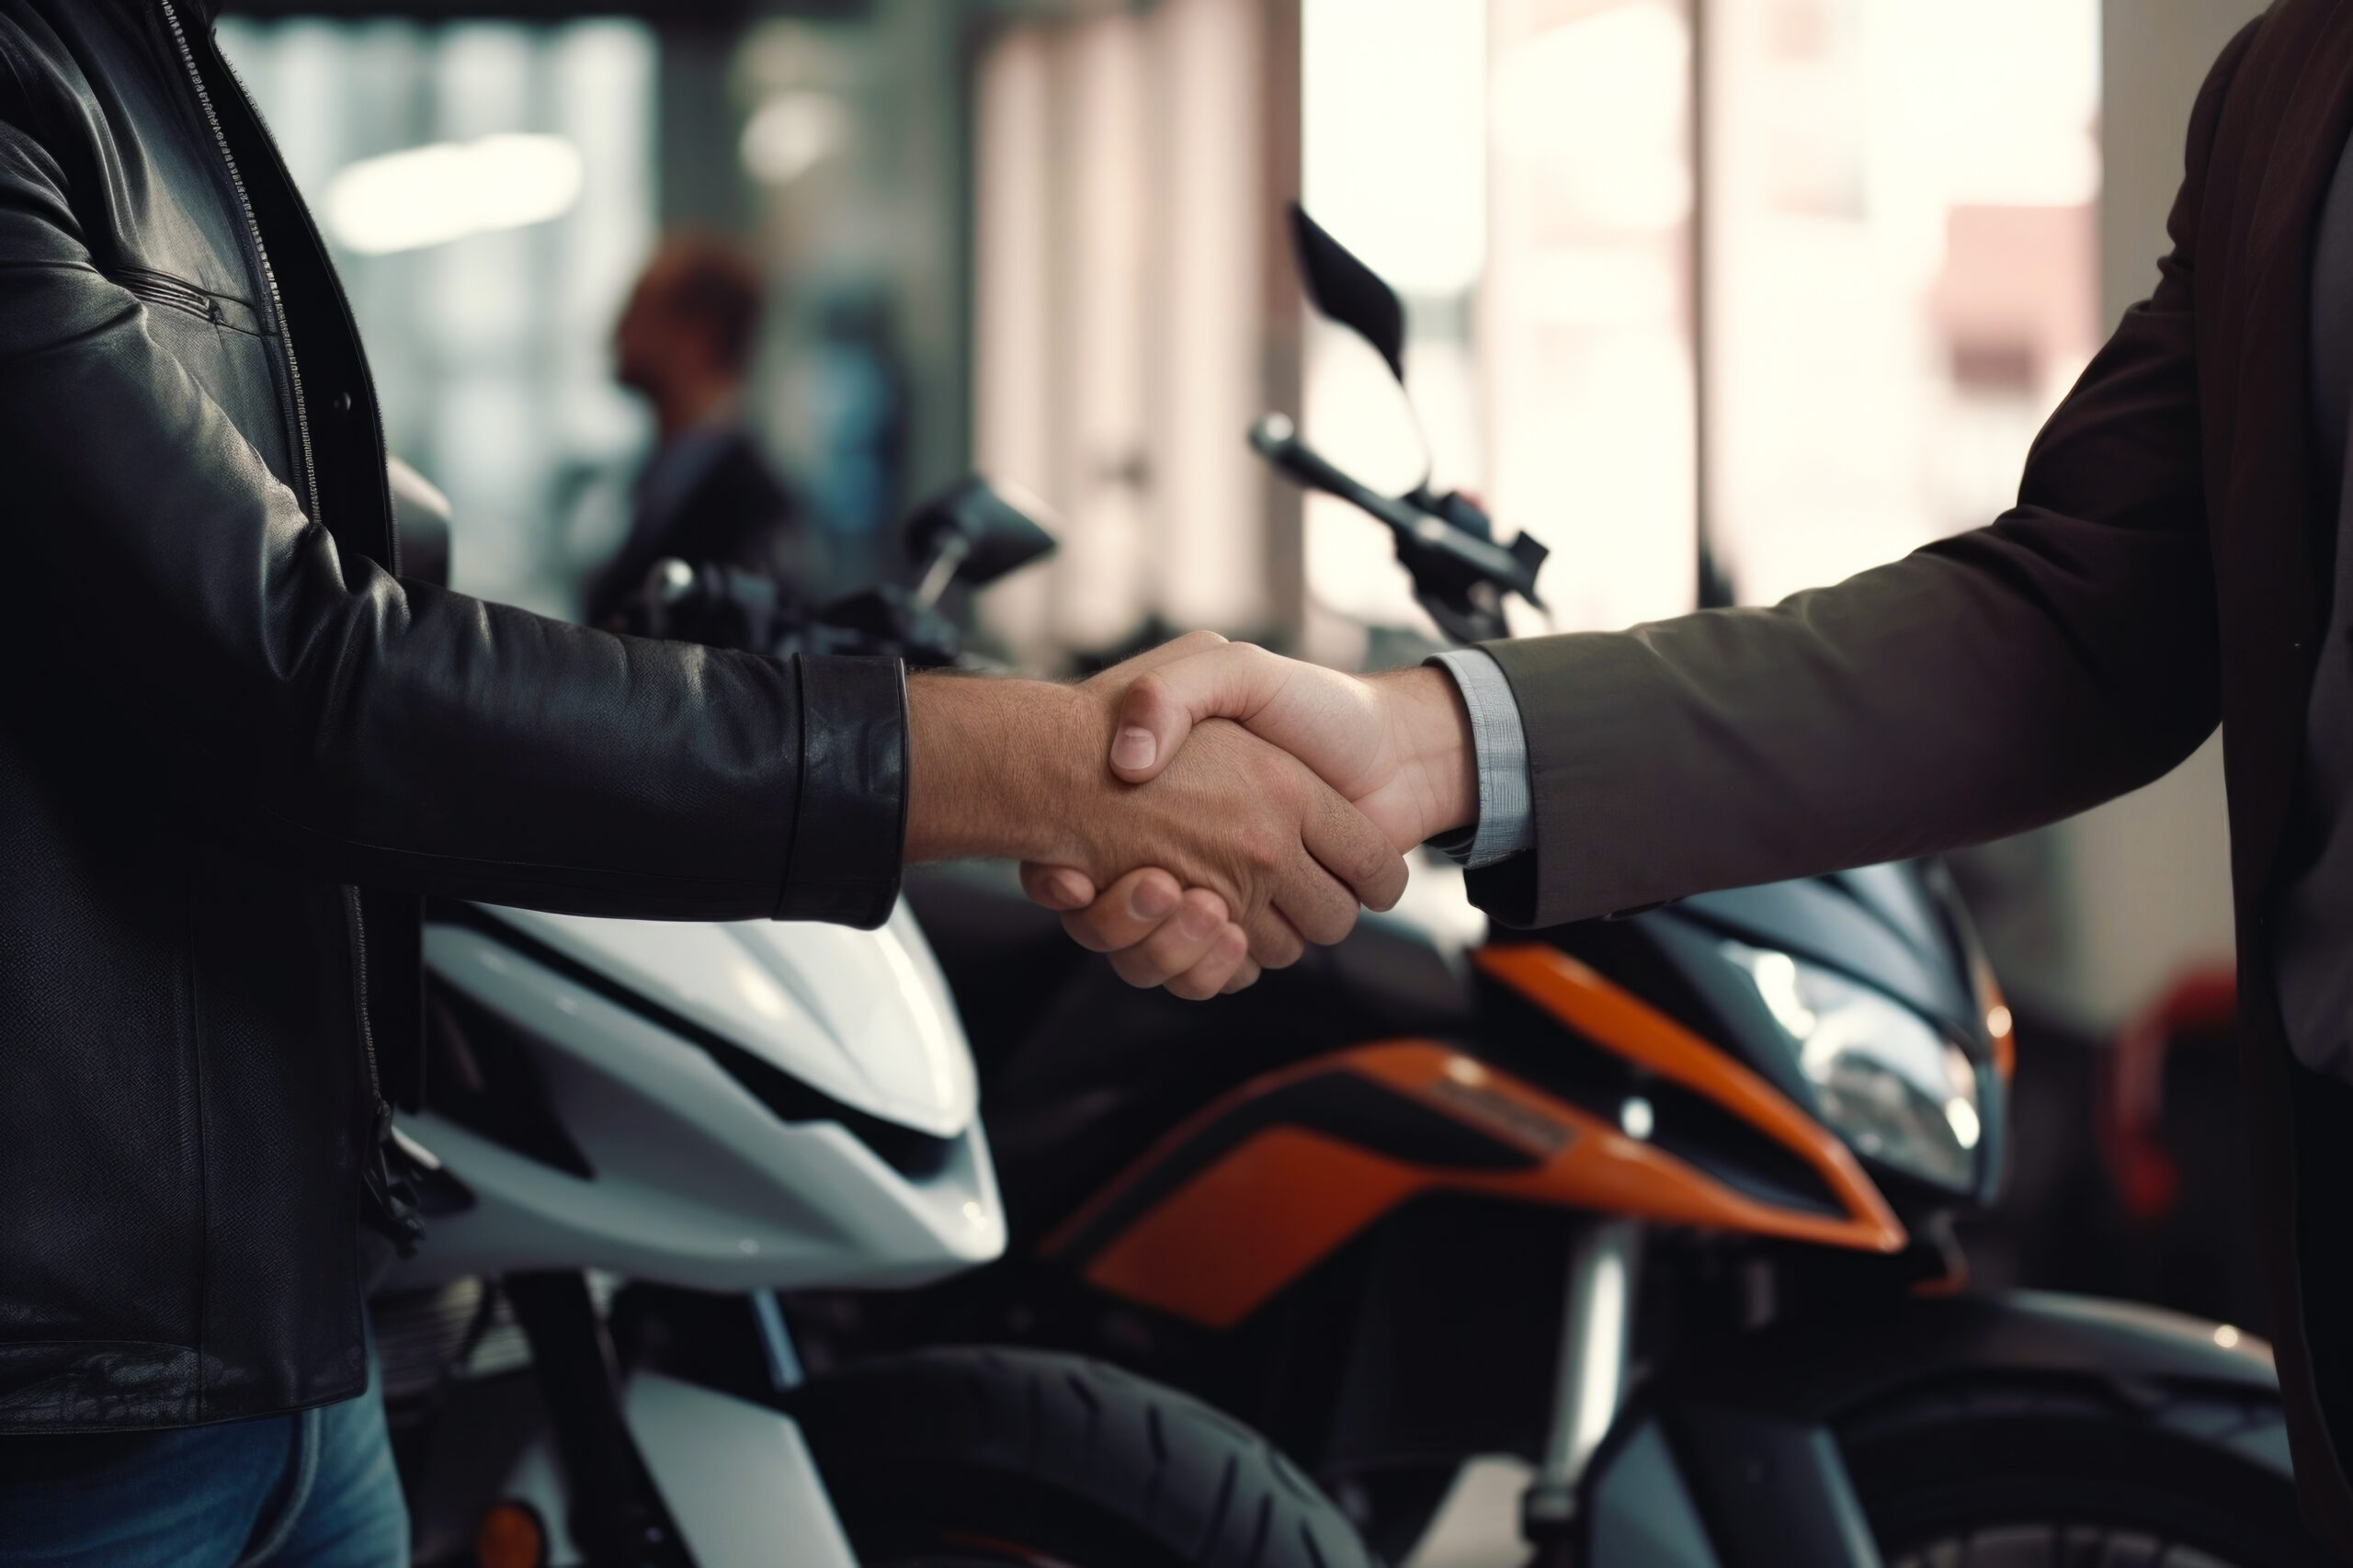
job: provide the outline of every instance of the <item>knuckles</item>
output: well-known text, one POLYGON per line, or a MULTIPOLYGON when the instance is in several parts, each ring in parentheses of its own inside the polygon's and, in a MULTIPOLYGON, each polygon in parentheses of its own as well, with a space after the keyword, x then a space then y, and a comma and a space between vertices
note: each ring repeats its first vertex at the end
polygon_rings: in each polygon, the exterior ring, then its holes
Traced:
POLYGON ((1122 722, 1156 728, 1154 722, 1173 700, 1166 678, 1156 672, 1148 672, 1137 677, 1122 697, 1120 706, 1120 715, 1122 722))

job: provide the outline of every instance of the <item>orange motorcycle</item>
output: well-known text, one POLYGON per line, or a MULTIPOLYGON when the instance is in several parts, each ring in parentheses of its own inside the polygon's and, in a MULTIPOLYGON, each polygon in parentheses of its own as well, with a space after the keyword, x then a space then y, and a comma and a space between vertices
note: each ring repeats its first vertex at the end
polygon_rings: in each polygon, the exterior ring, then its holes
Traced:
MULTIPOLYGON (((807 1353, 838 1360, 912 1342, 1023 1340, 1100 1355, 1194 1391, 1267 1433, 1330 1490, 1388 1561, 1428 1562, 1500 1474, 1540 1560, 1605 1568, 1959 1568, 1964 1564, 2258 1568, 2326 1561, 2297 1524, 2279 1398, 2266 1347, 2234 1328, 2086 1298, 1972 1292, 1951 1221, 1999 1192, 2013 1046, 2011 1018, 1941 870, 1923 862, 1693 897, 1628 917, 1486 938, 1438 865, 1419 869, 1407 904, 1246 993, 1198 1006, 1125 989, 992 872, 951 869, 912 880, 909 893, 950 980, 983 1070, 983 1109, 1014 1230, 1006 1261, 919 1294, 804 1297, 789 1304, 807 1353)), ((1459 641, 1500 635, 1506 595, 1534 596, 1540 545, 1498 545, 1478 506, 1460 495, 1384 494, 1358 483, 1269 418, 1253 438, 1279 470, 1383 519, 1432 619, 1459 641)), ((1402 372, 1404 310, 1387 286, 1302 214, 1294 214, 1309 297, 1402 372)))

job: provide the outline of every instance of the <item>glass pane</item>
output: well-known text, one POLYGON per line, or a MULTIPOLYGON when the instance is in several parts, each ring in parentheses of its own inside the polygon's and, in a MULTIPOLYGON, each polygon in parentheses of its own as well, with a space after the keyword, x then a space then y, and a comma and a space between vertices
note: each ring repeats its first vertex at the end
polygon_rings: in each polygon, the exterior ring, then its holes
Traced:
POLYGON ((1711 536, 1743 602, 1767 602, 1890 559, 1933 539, 1990 521, 2010 504, 2030 437, 2097 346, 2098 0, 1983 0, 1967 6, 1920 6, 1909 0, 1708 0, 1709 172, 1707 176, 1711 536))
POLYGON ((1494 0, 1492 256, 1482 333, 1491 431, 1493 497, 1500 523, 1530 530, 1554 549, 1540 583, 1562 629, 1616 627, 1690 608, 1695 592, 1693 367, 1688 285, 1693 183, 1690 158, 1690 24, 1682 0, 1494 0))
POLYGON ((561 615, 571 612, 578 573, 608 551, 625 524, 626 479, 647 438, 643 414, 610 381, 608 338, 625 290, 654 237, 654 39, 642 24, 602 20, 551 27, 481 23, 429 28, 402 21, 257 23, 227 18, 219 25, 222 47, 253 93, 324 229, 369 349, 391 449, 449 494, 456 516, 453 578, 464 590, 561 615))

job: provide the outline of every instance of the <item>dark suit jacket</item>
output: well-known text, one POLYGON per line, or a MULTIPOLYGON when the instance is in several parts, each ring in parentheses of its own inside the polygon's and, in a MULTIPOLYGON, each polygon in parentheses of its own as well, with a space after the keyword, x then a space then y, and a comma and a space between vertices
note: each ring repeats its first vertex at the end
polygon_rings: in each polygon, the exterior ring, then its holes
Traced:
POLYGON ((631 534, 612 562, 592 580, 585 596, 584 618, 589 625, 602 624, 639 590, 654 562, 673 555, 693 565, 728 564, 777 575, 790 593, 808 588, 801 547, 806 530, 800 504, 747 433, 730 429, 687 490, 660 519, 635 519, 631 534))
POLYGON ((1535 852, 1473 877, 1474 896, 1506 923, 1552 925, 1687 894, 1937 851, 2047 824, 2158 778, 2223 726, 2236 897, 2243 1050, 2279 1362, 2308 1517, 2338 1551, 2353 1556, 2353 1500, 2342 1461, 2353 1433, 2353 1092, 2302 1071, 2288 1051, 2271 976, 2271 924, 2300 774, 2307 699, 2323 639, 2335 528, 2335 477, 2315 474, 2308 399, 2311 255, 2317 216, 2353 119, 2353 3, 2279 0, 2225 49, 2192 110, 2186 166, 2154 296, 2132 309, 2033 445, 2016 507, 1988 527, 1774 608, 1704 613, 1616 634, 1569 635, 1493 645, 1527 719, 1537 819, 1535 852))

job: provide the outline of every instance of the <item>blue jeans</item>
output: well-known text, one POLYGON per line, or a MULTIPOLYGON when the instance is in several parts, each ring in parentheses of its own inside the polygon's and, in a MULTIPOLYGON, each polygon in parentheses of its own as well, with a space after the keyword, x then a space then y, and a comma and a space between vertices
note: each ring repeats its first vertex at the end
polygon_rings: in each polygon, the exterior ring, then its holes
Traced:
POLYGON ((373 1376, 362 1397, 295 1414, 122 1438, 0 1437, 0 1564, 68 1568, 408 1568, 409 1524, 386 1432, 380 1389, 373 1376))

